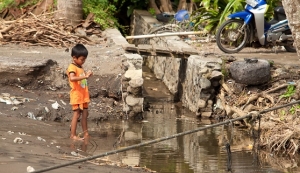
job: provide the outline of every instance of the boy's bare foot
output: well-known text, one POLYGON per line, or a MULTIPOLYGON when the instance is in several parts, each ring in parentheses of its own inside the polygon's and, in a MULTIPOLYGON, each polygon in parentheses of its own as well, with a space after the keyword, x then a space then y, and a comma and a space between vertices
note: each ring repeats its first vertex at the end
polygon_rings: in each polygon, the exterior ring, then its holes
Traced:
POLYGON ((90 138, 89 134, 84 134, 84 137, 82 138, 86 139, 90 138))
POLYGON ((74 140, 84 140, 84 138, 81 138, 77 136, 71 136, 70 138, 74 140))

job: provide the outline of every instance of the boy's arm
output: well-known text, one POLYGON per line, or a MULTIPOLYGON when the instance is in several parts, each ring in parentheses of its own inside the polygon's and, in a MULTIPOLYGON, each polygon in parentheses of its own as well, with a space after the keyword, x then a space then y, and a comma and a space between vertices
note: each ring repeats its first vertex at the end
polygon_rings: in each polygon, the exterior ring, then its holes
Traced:
POLYGON ((75 73, 73 72, 72 71, 69 75, 70 80, 71 82, 78 81, 89 78, 89 77, 92 75, 88 73, 84 76, 75 76, 75 73))

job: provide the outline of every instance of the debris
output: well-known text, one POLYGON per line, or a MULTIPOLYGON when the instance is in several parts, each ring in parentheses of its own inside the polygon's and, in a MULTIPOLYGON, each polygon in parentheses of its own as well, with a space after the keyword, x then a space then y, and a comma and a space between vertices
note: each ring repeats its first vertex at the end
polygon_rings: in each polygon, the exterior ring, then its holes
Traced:
POLYGON ((52 14, 35 15, 32 13, 28 13, 30 14, 25 14, 16 20, 11 22, 0 22, 0 36, 2 44, 15 43, 19 44, 22 43, 29 46, 32 45, 48 46, 58 48, 65 47, 69 47, 75 43, 80 43, 92 45, 96 43, 90 39, 89 35, 101 37, 101 33, 94 22, 89 21, 88 25, 85 24, 86 28, 81 26, 72 26, 67 24, 63 19, 59 20, 54 18, 52 14), (75 31, 81 28, 84 32, 84 36, 77 33, 75 31))
POLYGON ((7 133, 11 134, 10 135, 14 133, 13 131, 8 131, 7 133))
POLYGON ((36 118, 34 114, 35 113, 30 112, 29 111, 27 115, 29 119, 30 118, 36 120, 36 118))
POLYGON ((15 106, 10 109, 14 111, 18 109, 19 108, 15 106))
POLYGON ((74 151, 73 151, 70 153, 74 156, 78 156, 78 153, 74 151))
POLYGON ((35 170, 32 166, 28 166, 27 169, 27 173, 30 173, 35 171, 35 170))
POLYGON ((38 136, 37 139, 41 141, 46 142, 46 140, 38 136))
POLYGON ((66 105, 66 104, 63 100, 59 100, 63 103, 62 104, 66 105))
POLYGON ((47 113, 51 111, 47 108, 49 107, 45 107, 45 110, 47 113))
POLYGON ((40 121, 41 121, 45 118, 43 117, 37 117, 36 119, 40 121))
POLYGON ((52 108, 57 110, 60 106, 57 101, 56 102, 52 104, 52 108))
POLYGON ((14 143, 19 143, 19 144, 23 143, 23 142, 22 138, 18 137, 17 136, 14 140, 14 143))

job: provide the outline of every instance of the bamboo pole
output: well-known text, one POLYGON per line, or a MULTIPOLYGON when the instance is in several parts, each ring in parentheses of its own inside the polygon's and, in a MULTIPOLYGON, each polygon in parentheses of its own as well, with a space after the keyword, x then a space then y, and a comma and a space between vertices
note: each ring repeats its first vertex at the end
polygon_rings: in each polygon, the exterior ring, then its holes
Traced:
POLYGON ((131 36, 127 36, 126 39, 134 39, 145 38, 160 37, 169 36, 184 35, 190 35, 203 34, 207 32, 199 31, 191 31, 189 32, 178 32, 166 33, 156 34, 140 35, 131 36))

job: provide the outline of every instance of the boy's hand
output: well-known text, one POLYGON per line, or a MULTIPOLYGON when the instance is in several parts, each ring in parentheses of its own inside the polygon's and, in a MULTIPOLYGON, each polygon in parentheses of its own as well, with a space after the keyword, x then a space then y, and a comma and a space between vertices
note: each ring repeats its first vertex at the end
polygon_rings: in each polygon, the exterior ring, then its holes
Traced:
POLYGON ((88 72, 87 70, 86 77, 88 78, 93 75, 93 73, 90 69, 88 72))

